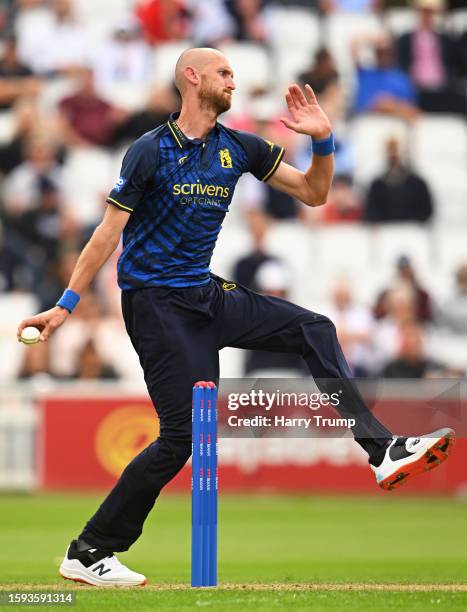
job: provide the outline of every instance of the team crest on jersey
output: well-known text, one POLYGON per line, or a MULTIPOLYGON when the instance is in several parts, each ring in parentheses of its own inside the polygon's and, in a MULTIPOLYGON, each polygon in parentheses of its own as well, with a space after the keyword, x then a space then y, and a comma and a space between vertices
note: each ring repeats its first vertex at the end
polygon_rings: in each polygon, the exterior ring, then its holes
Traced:
POLYGON ((123 188, 127 182, 127 180, 125 177, 121 176, 120 176, 116 183, 114 187, 114 190, 119 193, 123 188))
POLYGON ((224 168, 231 168, 233 167, 232 160, 229 150, 227 148, 219 150, 219 153, 221 165, 224 168))
POLYGON ((224 282, 222 285, 223 290, 226 291, 230 291, 236 288, 237 287, 236 283, 234 283, 224 282))

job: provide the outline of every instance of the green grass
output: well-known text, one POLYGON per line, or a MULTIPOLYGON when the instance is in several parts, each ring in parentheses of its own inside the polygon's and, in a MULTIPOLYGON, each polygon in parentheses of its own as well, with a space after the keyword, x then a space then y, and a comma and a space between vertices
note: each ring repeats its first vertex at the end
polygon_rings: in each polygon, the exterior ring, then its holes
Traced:
MULTIPOLYGON (((178 610, 200 607, 234 610, 249 608, 260 609, 373 610, 384 605, 386 609, 422 610, 431 607, 455 610, 467 609, 467 592, 414 592, 329 590, 328 584, 452 584, 467 583, 467 506, 463 501, 442 498, 360 497, 236 497, 224 495, 220 496, 219 575, 220 583, 272 585, 270 590, 223 589, 211 590, 167 589, 157 592, 157 585, 188 584, 190 567, 190 508, 189 497, 162 496, 147 522, 143 536, 128 552, 118 556, 122 561, 148 577, 152 589, 126 590, 76 589, 78 609, 102 608, 133 611, 157 608, 178 610), (321 590, 305 590, 292 587, 295 583, 322 584, 321 590), (273 590, 273 584, 285 585, 273 590)), ((69 540, 79 532, 84 522, 99 504, 99 497, 84 495, 0 495, 0 583, 4 588, 10 585, 43 585, 71 587, 57 577, 57 567, 69 540)))

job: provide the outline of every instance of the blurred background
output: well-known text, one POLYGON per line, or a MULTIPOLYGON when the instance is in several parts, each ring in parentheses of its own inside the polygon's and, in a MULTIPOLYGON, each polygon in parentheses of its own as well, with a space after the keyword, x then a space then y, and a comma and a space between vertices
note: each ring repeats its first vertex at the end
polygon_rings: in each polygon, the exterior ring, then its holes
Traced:
MULTIPOLYGON (((190 46, 217 46, 231 60, 237 85, 232 108, 220 120, 231 127, 251 131, 286 147, 286 160, 304 170, 310 164, 311 141, 286 129, 278 119, 285 114, 284 91, 291 82, 310 83, 333 124, 336 138, 335 177, 327 205, 313 210, 247 175, 241 178, 214 255, 212 271, 265 293, 281 296, 333 318, 345 353, 357 377, 370 378, 463 380, 467 366, 467 3, 463 0, 134 0, 2 0, 0 10, 0 487, 92 488, 108 486, 133 454, 154 438, 155 425, 138 362, 122 324, 116 275, 117 252, 103 269, 73 315, 48 343, 26 348, 16 342, 15 331, 20 319, 54 305, 67 284, 78 254, 103 215, 106 195, 117 179, 124 151, 135 138, 165 121, 180 103, 171 79, 179 52, 190 46), (93 455, 92 467, 62 465, 63 453, 73 443, 93 455)), ((307 375, 301 358, 224 349, 221 353, 221 376, 287 377, 307 375)), ((315 440, 298 458, 286 449, 272 448, 269 461, 296 461, 311 468, 298 479, 305 489, 319 488, 311 467, 327 458, 315 440)), ((342 463, 324 480, 342 488, 356 486, 341 466, 360 465, 362 490, 371 482, 362 456, 339 439, 342 463)), ((223 450, 239 486, 253 487, 255 473, 242 459, 250 449, 231 446, 223 450)), ((431 490, 466 490, 460 471, 454 480, 425 480, 431 490)), ((409 394, 399 383, 397 394, 402 400, 409 394)), ((289 479, 275 482, 279 490, 289 479)))

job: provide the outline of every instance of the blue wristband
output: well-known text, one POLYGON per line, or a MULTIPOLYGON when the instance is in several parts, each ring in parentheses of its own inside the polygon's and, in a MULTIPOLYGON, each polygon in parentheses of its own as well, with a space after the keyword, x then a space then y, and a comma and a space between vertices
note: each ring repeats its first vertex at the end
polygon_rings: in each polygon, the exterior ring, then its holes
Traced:
POLYGON ((335 152, 334 137, 333 133, 331 132, 330 136, 327 138, 319 140, 312 140, 312 151, 314 155, 322 156, 326 156, 331 154, 335 152))
POLYGON ((72 312, 80 300, 80 295, 70 289, 66 289, 56 304, 56 305, 65 309, 70 313, 72 312))

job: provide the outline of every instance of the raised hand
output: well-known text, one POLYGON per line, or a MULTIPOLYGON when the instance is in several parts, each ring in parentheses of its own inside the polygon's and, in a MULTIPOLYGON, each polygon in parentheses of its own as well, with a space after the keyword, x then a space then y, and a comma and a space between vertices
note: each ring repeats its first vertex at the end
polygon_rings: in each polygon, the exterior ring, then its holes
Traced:
POLYGON ((298 133, 302 133, 308 135, 317 140, 327 138, 331 132, 331 125, 329 120, 317 102, 316 97, 310 85, 305 85, 305 95, 299 86, 295 84, 288 88, 288 92, 285 97, 292 120, 285 117, 280 118, 281 122, 287 127, 298 133))
POLYGON ((49 310, 24 320, 20 324, 17 331, 17 337, 19 341, 24 328, 30 326, 35 327, 41 331, 41 334, 39 340, 43 342, 47 341, 50 336, 66 319, 69 313, 66 309, 56 306, 49 310))

